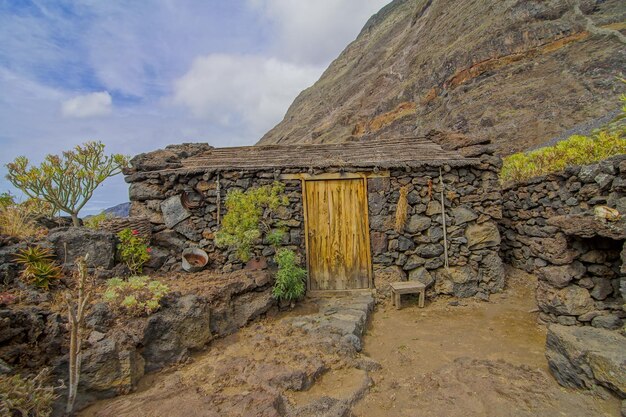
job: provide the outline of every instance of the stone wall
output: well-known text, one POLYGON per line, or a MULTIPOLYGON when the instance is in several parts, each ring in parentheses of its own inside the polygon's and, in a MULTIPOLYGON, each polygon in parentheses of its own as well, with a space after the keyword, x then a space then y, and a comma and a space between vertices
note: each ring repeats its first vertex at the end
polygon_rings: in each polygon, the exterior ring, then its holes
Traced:
MULTIPOLYGON (((387 282, 411 279, 421 280, 428 285, 435 283, 436 293, 466 297, 477 295, 484 297, 503 288, 504 282, 502 264, 498 255, 500 236, 495 221, 501 218, 501 198, 497 176, 500 158, 485 155, 476 166, 456 167, 444 166, 442 174, 445 185, 444 193, 450 270, 444 270, 443 223, 440 200, 439 168, 427 167, 392 170, 389 177, 368 179, 369 214, 375 286, 385 293, 387 282), (395 214, 401 187, 406 187, 409 206, 407 223, 401 232, 394 231, 395 214)), ((143 172, 126 177, 130 183, 131 215, 148 217, 154 225, 153 236, 153 257, 149 266, 155 269, 172 270, 179 268, 182 249, 197 245, 210 255, 210 268, 228 271, 244 267, 233 251, 215 247, 213 239, 218 229, 218 186, 221 218, 226 213, 224 202, 228 191, 235 189, 243 190, 272 183, 277 180, 284 181, 289 204, 272 215, 290 228, 282 244, 295 250, 305 259, 302 193, 300 180, 280 180, 281 174, 301 172, 293 169, 276 170, 209 172, 188 174, 171 172, 143 172), (190 198, 205 202, 201 207, 188 209, 181 205, 181 193, 190 193, 190 198)), ((254 248, 254 253, 264 264, 273 254, 273 248, 266 242, 260 242, 254 248)), ((332 170, 311 170, 313 174, 337 171, 332 170)), ((357 171, 351 167, 342 171, 357 171)))
POLYGON ((626 214, 626 155, 612 158, 597 164, 569 168, 564 172, 540 177, 519 183, 506 185, 503 190, 503 218, 500 223, 503 236, 502 255, 505 262, 538 275, 537 302, 541 310, 540 319, 546 322, 556 322, 567 325, 588 324, 598 327, 618 328, 625 313, 622 309, 625 274, 624 263, 626 256, 623 246, 626 236, 624 220, 614 222, 606 220, 600 207, 606 206, 626 214))
POLYGON ((402 280, 418 280, 428 285, 430 293, 454 295, 461 297, 477 296, 485 299, 488 294, 502 289, 504 285, 504 270, 498 253, 500 242, 500 237, 496 221, 501 218, 501 199, 497 175, 500 165, 500 158, 484 155, 479 166, 458 168, 445 166, 443 170, 445 217, 448 247, 449 269, 444 268, 444 236, 439 174, 438 168, 426 168, 418 170, 392 170, 389 178, 370 179, 368 184, 371 239, 375 287, 384 294, 388 292, 387 283, 402 280), (399 233, 394 228, 397 205, 402 187, 407 187, 408 217, 404 228, 399 233))
MULTIPOLYGON (((209 268, 222 269, 227 272, 244 267, 233 249, 216 248, 214 241, 215 233, 219 230, 218 217, 222 219, 226 212, 225 201, 227 192, 236 189, 242 190, 271 184, 279 178, 279 172, 269 171, 229 171, 221 173, 204 173, 192 175, 173 173, 150 173, 142 182, 134 182, 130 184, 131 216, 147 216, 153 224, 152 257, 148 267, 165 271, 179 269, 182 249, 193 246, 199 247, 209 254, 209 268), (199 208, 186 208, 180 203, 183 192, 204 202, 199 208)), ((280 222, 288 228, 282 244, 304 256, 303 215, 301 185, 299 180, 282 181, 285 185, 285 193, 289 199, 289 204, 276 210, 270 217, 272 223, 280 222)), ((253 249, 253 257, 266 258, 274 254, 274 249, 266 242, 259 242, 253 249)))

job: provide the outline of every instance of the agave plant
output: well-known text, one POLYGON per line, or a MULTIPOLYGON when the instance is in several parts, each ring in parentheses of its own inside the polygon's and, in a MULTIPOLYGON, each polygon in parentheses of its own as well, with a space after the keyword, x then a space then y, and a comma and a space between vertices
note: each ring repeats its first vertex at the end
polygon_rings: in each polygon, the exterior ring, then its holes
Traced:
POLYGON ((37 246, 32 246, 21 250, 15 257, 16 262, 24 266, 24 270, 21 273, 21 278, 27 283, 47 290, 51 284, 55 283, 61 276, 61 267, 54 262, 54 255, 50 249, 37 246))

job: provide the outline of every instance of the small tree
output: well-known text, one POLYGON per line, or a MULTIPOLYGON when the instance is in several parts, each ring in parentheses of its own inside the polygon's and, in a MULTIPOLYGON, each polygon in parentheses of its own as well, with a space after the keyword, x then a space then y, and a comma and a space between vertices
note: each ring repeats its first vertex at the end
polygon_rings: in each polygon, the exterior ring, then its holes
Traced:
POLYGON ((56 209, 67 213, 71 216, 74 226, 79 226, 78 213, 91 198, 96 188, 106 179, 120 173, 122 168, 128 164, 128 158, 120 154, 104 155, 104 143, 92 141, 77 146, 72 150, 63 152, 62 156, 54 155, 48 155, 39 166, 29 166, 29 160, 23 156, 18 157, 12 162, 6 165, 8 170, 7 179, 17 188, 23 191, 27 196, 47 201, 56 209))

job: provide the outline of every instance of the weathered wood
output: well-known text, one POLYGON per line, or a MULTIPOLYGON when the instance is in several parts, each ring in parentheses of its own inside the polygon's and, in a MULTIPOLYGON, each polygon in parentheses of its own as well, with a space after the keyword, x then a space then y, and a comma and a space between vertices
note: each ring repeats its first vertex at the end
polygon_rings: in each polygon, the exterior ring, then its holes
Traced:
POLYGON ((319 180, 342 179, 378 178, 385 178, 390 176, 390 172, 387 170, 374 172, 373 171, 367 172, 343 172, 329 173, 313 174, 305 173, 283 174, 278 177, 283 180, 319 180))
POLYGON ((360 168, 368 170, 431 166, 474 166, 480 164, 480 158, 465 158, 457 150, 446 150, 426 137, 405 137, 362 142, 349 142, 329 144, 300 144, 215 148, 196 153, 189 157, 175 156, 176 162, 159 161, 159 156, 173 152, 160 150, 143 156, 145 160, 155 159, 157 163, 143 164, 139 173, 136 168, 125 169, 126 182, 136 182, 144 180, 147 172, 165 174, 171 173, 188 174, 236 170, 241 171, 290 168, 307 170, 312 169, 337 168, 360 168))
POLYGON ((344 296, 365 295, 369 294, 373 296, 373 290, 370 288, 366 288, 362 289, 356 289, 334 290, 316 290, 308 291, 306 296, 310 298, 319 298, 332 297, 332 298, 344 296))
POLYGON ((425 295, 425 284, 418 281, 405 281, 401 282, 395 282, 389 284, 392 290, 392 293, 396 309, 401 309, 401 294, 419 294, 419 307, 422 308, 424 307, 425 295))
POLYGON ((305 181, 304 191, 306 232, 309 278, 308 288, 312 291, 321 290, 344 290, 370 288, 371 268, 368 222, 367 224, 367 201, 364 177, 359 179, 338 179, 319 181, 313 180, 305 181))

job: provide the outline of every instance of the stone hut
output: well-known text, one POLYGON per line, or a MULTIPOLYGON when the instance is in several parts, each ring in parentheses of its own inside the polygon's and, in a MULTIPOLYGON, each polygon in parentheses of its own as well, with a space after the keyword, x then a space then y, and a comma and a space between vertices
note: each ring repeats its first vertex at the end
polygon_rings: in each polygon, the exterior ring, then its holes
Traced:
POLYGON ((135 157, 125 175, 130 186, 131 216, 147 217, 153 225, 152 238, 153 256, 148 266, 155 270, 168 271, 180 268, 181 253, 185 248, 198 247, 209 253, 209 268, 227 271, 243 268, 259 268, 272 263, 273 247, 260 239, 253 249, 255 258, 247 264, 240 262, 234 252, 215 247, 214 238, 225 212, 224 201, 229 191, 283 182, 289 203, 272 214, 289 228, 282 244, 296 251, 308 270, 307 287, 310 292, 373 289, 384 295, 388 290, 386 283, 410 279, 424 282, 431 293, 483 297, 504 287, 504 275, 499 253, 500 237, 496 223, 501 217, 501 199, 497 174, 501 164, 488 144, 461 136, 434 132, 427 136, 334 144, 214 148, 206 144, 176 145, 135 157), (407 216, 396 216, 399 205, 407 216))

